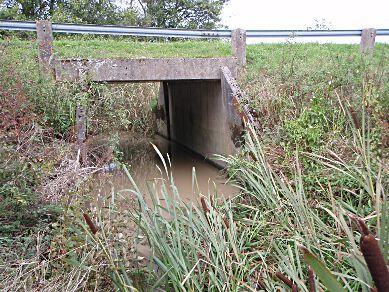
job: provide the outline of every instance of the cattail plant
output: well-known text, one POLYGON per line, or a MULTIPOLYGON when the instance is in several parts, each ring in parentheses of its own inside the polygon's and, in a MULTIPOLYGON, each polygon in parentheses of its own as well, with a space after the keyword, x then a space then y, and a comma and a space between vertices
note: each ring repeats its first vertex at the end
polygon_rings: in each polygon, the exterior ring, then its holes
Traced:
POLYGON ((370 232, 364 221, 359 218, 354 219, 358 223, 361 233, 360 248, 375 284, 378 292, 389 291, 389 271, 376 238, 370 232))
POLYGON ((293 282, 293 281, 288 278, 281 273, 280 272, 276 272, 276 275, 278 279, 279 279, 293 291, 291 292, 296 292, 298 291, 297 287, 293 282))
POLYGON ((97 229, 96 227, 87 213, 83 213, 83 216, 92 234, 95 235, 97 233, 97 229))

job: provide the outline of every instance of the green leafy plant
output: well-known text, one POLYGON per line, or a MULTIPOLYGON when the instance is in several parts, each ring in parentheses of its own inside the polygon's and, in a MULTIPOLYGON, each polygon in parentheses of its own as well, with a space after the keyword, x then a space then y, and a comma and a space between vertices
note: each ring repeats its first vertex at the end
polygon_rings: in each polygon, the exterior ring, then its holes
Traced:
POLYGON ((324 136, 330 128, 330 123, 327 116, 330 109, 323 97, 313 96, 312 100, 308 108, 304 108, 297 119, 290 121, 286 121, 285 130, 287 137, 287 147, 294 149, 296 147, 300 150, 311 150, 316 149, 321 146, 324 140, 324 136))

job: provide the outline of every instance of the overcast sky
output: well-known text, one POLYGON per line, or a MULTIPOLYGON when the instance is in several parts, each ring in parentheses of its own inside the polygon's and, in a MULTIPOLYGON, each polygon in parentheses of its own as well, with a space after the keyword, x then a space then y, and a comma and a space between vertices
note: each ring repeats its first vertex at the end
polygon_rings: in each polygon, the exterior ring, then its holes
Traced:
MULTIPOLYGON (((231 0, 225 7, 222 16, 222 23, 230 28, 259 29, 305 29, 308 27, 315 27, 316 23, 320 24, 324 24, 331 29, 358 29, 370 27, 389 29, 389 0, 368 0, 364 1, 356 0, 324 0, 320 1, 310 0, 235 0, 231 0)), ((359 42, 358 38, 337 39, 336 42, 359 42)), ((389 37, 377 37, 377 41, 382 41, 389 42, 389 37)))

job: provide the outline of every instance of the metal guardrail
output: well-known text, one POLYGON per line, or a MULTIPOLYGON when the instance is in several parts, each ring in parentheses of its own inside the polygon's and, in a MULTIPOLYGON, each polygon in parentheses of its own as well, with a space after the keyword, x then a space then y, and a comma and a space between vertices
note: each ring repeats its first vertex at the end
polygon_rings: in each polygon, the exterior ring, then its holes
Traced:
MULTIPOLYGON (((267 37, 275 38, 280 37, 288 37, 292 36, 301 37, 348 37, 361 36, 362 32, 362 28, 361 30, 246 30, 247 37, 258 37, 256 38, 267 37)), ((377 35, 389 35, 389 29, 377 29, 376 32, 377 35)))
MULTIPOLYGON (((59 33, 89 34, 106 35, 116 35, 160 37, 204 38, 230 38, 232 34, 231 30, 197 30, 175 29, 151 28, 134 27, 107 25, 92 25, 66 24, 52 23, 52 32, 59 33)), ((358 30, 246 30, 246 36, 249 38, 280 38, 293 36, 298 37, 354 37, 361 36, 362 30, 358 30)), ((35 22, 5 21, 0 21, 0 30, 23 31, 36 31, 36 26, 35 22)), ((389 29, 376 29, 376 36, 389 36, 389 29)))
MULTIPOLYGON (((52 23, 52 31, 56 33, 92 34, 103 35, 119 35, 138 36, 161 37, 173 37, 196 38, 231 38, 231 30, 197 30, 175 29, 149 28, 133 27, 106 25, 103 26, 99 25, 91 25, 87 24, 83 25, 75 24, 66 24, 52 23)), ((36 26, 35 22, 4 21, 0 21, 0 30, 25 31, 36 31, 36 26)))

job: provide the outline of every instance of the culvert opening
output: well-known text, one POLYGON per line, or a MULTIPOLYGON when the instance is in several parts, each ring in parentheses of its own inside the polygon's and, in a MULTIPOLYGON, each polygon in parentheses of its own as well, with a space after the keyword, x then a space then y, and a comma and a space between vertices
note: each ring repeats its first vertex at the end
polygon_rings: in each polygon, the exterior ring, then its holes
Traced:
MULTIPOLYGON (((226 109, 222 97, 220 80, 182 80, 145 83, 139 83, 139 91, 143 85, 154 88, 148 93, 155 95, 147 100, 150 104, 149 109, 155 118, 154 123, 155 131, 151 134, 142 133, 142 131, 120 132, 119 137, 119 149, 122 154, 122 160, 129 167, 129 171, 141 188, 143 193, 147 193, 147 184, 155 183, 155 178, 166 177, 159 169, 163 169, 163 163, 152 145, 153 143, 163 156, 174 178, 175 184, 178 188, 181 196, 188 201, 198 201, 200 193, 204 195, 215 192, 226 197, 234 196, 238 192, 236 188, 226 183, 226 178, 220 168, 215 165, 211 159, 216 154, 226 145, 225 141, 228 136, 225 130, 226 109), (196 181, 193 180, 194 170, 196 175, 196 181)), ((115 167, 108 167, 106 171, 112 172, 112 178, 109 184, 100 185, 96 179, 96 187, 100 196, 105 196, 111 194, 112 186, 115 190, 130 189, 132 186, 126 174, 120 170, 115 170, 115 167)))

